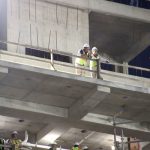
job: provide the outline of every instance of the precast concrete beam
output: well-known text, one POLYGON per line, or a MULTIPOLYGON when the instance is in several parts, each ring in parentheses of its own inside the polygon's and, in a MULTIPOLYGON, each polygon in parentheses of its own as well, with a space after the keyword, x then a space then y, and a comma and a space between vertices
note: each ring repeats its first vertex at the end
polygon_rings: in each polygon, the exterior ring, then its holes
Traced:
POLYGON ((45 127, 37 133, 37 141, 39 144, 50 145, 48 144, 53 144, 56 140, 57 139, 67 131, 70 129, 70 125, 66 123, 63 123, 63 122, 59 125, 58 123, 55 127, 51 124, 50 124, 45 127))
POLYGON ((0 108, 15 109, 13 110, 23 111, 32 112, 34 113, 47 115, 52 116, 63 117, 67 118, 68 116, 68 111, 67 109, 53 106, 46 105, 40 104, 29 102, 22 101, 20 100, 10 99, 2 97, 0 97, 0 108))
POLYGON ((76 119, 74 120, 79 120, 84 117, 87 113, 96 107, 100 102, 104 100, 107 95, 110 94, 110 88, 102 86, 97 86, 88 93, 81 99, 80 99, 74 104, 69 108, 69 118, 76 119))

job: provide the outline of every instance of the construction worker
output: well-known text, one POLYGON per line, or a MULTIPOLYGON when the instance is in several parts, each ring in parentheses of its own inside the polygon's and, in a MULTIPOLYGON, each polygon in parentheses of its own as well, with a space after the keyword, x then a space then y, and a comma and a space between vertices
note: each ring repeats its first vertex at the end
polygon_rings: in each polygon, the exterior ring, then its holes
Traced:
MULTIPOLYGON (((82 57, 80 58, 76 58, 75 63, 75 67, 78 67, 83 68, 83 69, 88 66, 88 61, 86 60, 90 57, 90 53, 89 46, 88 44, 84 44, 83 47, 83 49, 79 50, 77 56, 82 57)), ((83 75, 84 77, 85 73, 85 70, 79 69, 77 68, 76 70, 76 74, 79 75, 83 75)))
MULTIPOLYGON (((98 53, 98 49, 95 47, 93 47, 92 50, 90 64, 90 70, 94 71, 95 72, 91 72, 91 76, 92 78, 96 78, 97 76, 97 65, 101 65, 96 63, 98 63, 97 59, 98 60, 100 60, 99 64, 101 62, 105 63, 109 63, 109 60, 105 58, 100 56, 98 53)), ((102 79, 101 75, 100 78, 101 79, 102 79)))
POLYGON ((90 70, 94 71, 96 72, 91 72, 91 76, 92 78, 96 78, 97 76, 97 71, 96 73, 97 69, 97 65, 100 65, 98 64, 97 64, 97 60, 101 58, 100 57, 98 53, 98 49, 95 47, 93 47, 92 50, 91 58, 90 63, 90 70))
POLYGON ((80 150, 79 145, 79 143, 77 141, 72 148, 72 150, 80 150))
POLYGON ((17 131, 13 131, 11 135, 11 138, 9 142, 12 146, 12 148, 13 146, 15 150, 19 150, 19 149, 21 146, 22 141, 18 138, 18 132, 17 131))

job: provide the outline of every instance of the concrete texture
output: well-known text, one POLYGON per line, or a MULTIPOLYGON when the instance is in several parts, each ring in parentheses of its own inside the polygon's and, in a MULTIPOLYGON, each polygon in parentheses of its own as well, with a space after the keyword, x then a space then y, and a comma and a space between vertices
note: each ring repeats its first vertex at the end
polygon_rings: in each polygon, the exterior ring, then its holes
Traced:
POLYGON ((146 48, 149 46, 149 40, 150 32, 149 23, 146 23, 138 21, 132 20, 128 18, 119 17, 106 14, 100 13, 91 12, 89 16, 90 36, 90 45, 94 46, 96 45, 99 49, 101 55, 106 54, 111 58, 112 58, 117 61, 122 63, 125 61, 127 62, 134 58, 135 56, 141 52, 146 48))
MULTIPOLYGON (((25 53, 25 46, 13 46, 8 43, 8 52, 0 51, 0 113, 8 123, 3 123, 0 130, 7 131, 18 129, 21 131, 27 129, 33 133, 39 143, 47 144, 51 143, 48 139, 49 136, 57 133, 56 139, 59 145, 65 148, 70 148, 74 142, 82 140, 92 132, 103 132, 108 134, 98 133, 93 133, 93 136, 83 142, 82 146, 87 145, 92 149, 100 149, 101 147, 106 150, 110 150, 113 143, 112 138, 113 129, 112 122, 104 119, 112 118, 113 115, 119 112, 123 106, 125 109, 118 121, 130 120, 136 122, 136 124, 120 126, 118 127, 119 131, 123 128, 127 137, 132 136, 143 139, 150 139, 149 115, 150 83, 148 79, 140 78, 122 74, 105 71, 102 70, 101 75, 105 80, 88 78, 90 72, 87 72, 87 76, 83 77, 75 75, 75 69, 55 64, 56 71, 52 67, 49 60, 22 55, 25 53), (13 123, 18 121, 18 119, 24 119, 28 124, 19 125, 13 123), (79 131, 82 129, 88 130, 84 135, 79 131), (96 118, 89 116, 89 113, 99 117, 96 118), (10 128, 11 124, 14 124, 13 129, 10 128), (106 116, 103 119, 98 116, 106 116), (14 120, 8 117, 16 118, 14 120), (17 52, 18 54, 12 53, 17 52)), ((82 45, 89 42, 89 30, 90 32, 90 41, 92 46, 96 46, 105 53, 117 61, 127 61, 132 58, 144 48, 148 45, 149 29, 149 25, 150 19, 148 10, 141 9, 114 3, 101 0, 79 0, 75 1, 71 0, 46 0, 42 1, 38 0, 33 1, 29 0, 11 0, 6 2, 8 7, 7 22, 7 40, 9 41, 47 48, 51 48, 75 54, 82 45), (88 16, 90 12, 90 21, 88 16), (118 44, 114 44, 117 40, 118 44)), ((116 134, 120 135, 120 131, 116 134)), ((74 66, 74 63, 69 66, 74 66)))
POLYGON ((112 2, 104 0, 75 0, 77 1, 71 0, 44 0, 46 1, 55 3, 65 5, 72 7, 77 7, 85 10, 97 12, 101 12, 107 14, 111 14, 117 16, 122 16, 126 18, 131 18, 131 19, 143 21, 148 22, 150 21, 149 10, 147 10, 139 8, 126 5, 124 5, 117 3, 112 2))
MULTIPOLYGON (((54 4, 49 3, 42 1, 34 1, 22 0, 20 1, 16 0, 8 1, 8 19, 7 17, 8 23, 7 28, 8 32, 8 36, 7 40, 35 46, 39 47, 56 49, 70 53, 76 54, 78 49, 83 46, 83 44, 89 42, 89 29, 88 16, 88 12, 82 10, 54 4)), ((21 53, 25 53, 24 52, 25 47, 17 47, 12 45, 8 45, 8 51, 17 51, 21 53)))
MULTIPOLYGON (((15 55, 11 56, 10 52, 1 52, 1 66, 8 68, 8 73, 0 73, 5 75, 1 79, 0 83, 1 87, 1 91, 0 96, 4 98, 1 99, 6 99, 12 104, 14 103, 10 109, 10 105, 6 105, 6 101, 1 103, 1 107, 0 114, 30 120, 37 122, 41 121, 46 124, 51 124, 52 120, 53 122, 52 131, 60 127, 59 125, 65 123, 68 125, 68 129, 72 127, 94 131, 110 133, 112 134, 113 128, 112 126, 105 124, 85 121, 81 121, 80 117, 64 118, 62 113, 58 111, 54 112, 53 108, 56 107, 61 110, 72 109, 74 104, 82 104, 82 106, 86 111, 82 112, 82 108, 81 110, 78 106, 75 114, 82 114, 83 116, 90 112, 102 115, 111 116, 118 112, 124 104, 125 108, 125 112, 121 116, 122 119, 135 120, 133 121, 139 122, 140 129, 137 132, 132 126, 124 127, 127 136, 133 135, 147 140, 150 136, 148 127, 142 126, 141 122, 149 122, 149 116, 145 115, 149 112, 149 99, 150 97, 149 80, 138 78, 136 79, 137 85, 131 85, 132 79, 135 83, 135 79, 126 74, 125 77, 130 79, 130 82, 127 81, 118 76, 119 80, 115 79, 116 81, 112 80, 113 81, 100 80, 89 78, 82 77, 71 74, 51 70, 45 67, 44 61, 43 64, 43 68, 36 63, 33 56, 32 65, 27 56, 19 55, 21 56, 15 55), (36 106, 47 105, 48 110, 43 111, 41 106, 37 111, 35 108, 27 107, 31 103, 36 106), (95 93, 91 93, 91 97, 86 98, 91 91, 97 89, 96 97, 102 97, 99 99, 95 98, 95 93), (105 96, 103 98, 102 93, 107 93, 105 96), (14 101, 15 98, 20 105, 14 101), (19 64, 20 58, 17 57, 21 57, 21 61, 19 64), (83 102, 88 102, 88 106, 87 104, 83 102), (27 108, 22 110, 21 108, 27 108), (110 93, 108 94, 108 90, 110 93)), ((112 74, 109 78, 111 80, 112 74)), ((60 131, 60 136, 62 133, 60 131)))
MULTIPOLYGON (((149 45, 149 41, 148 40, 150 35, 149 26, 149 18, 147 14, 149 14, 149 10, 142 9, 110 2, 106 1, 89 0, 88 2, 84 0, 80 1, 78 6, 76 2, 70 1, 64 1, 62 0, 53 2, 53 0, 47 1, 33 1, 23 0, 21 1, 15 0, 12 1, 7 1, 8 8, 7 21, 7 40, 13 42, 31 45, 39 47, 57 49, 64 52, 76 54, 78 49, 82 48, 82 44, 90 42, 91 47, 96 45, 99 49, 102 56, 104 54, 115 61, 123 63, 124 61, 128 62, 149 45)), ((8 44, 8 50, 11 51, 21 53, 25 53, 25 47, 21 46, 15 46, 11 44, 8 44)))

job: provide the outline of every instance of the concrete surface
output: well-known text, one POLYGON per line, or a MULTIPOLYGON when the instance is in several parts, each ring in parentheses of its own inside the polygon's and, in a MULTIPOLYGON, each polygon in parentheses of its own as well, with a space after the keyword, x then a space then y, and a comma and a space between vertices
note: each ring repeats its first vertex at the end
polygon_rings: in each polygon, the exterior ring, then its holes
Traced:
MULTIPOLYGON (((67 53, 72 53, 76 54, 78 49, 82 48, 83 44, 89 42, 89 23, 88 12, 80 9, 48 3, 41 1, 36 1, 21 0, 20 2, 17 0, 7 1, 8 9, 7 22, 7 40, 10 41, 20 43, 47 48, 57 49, 61 51, 65 51, 67 53)), ((18 51, 25 54, 25 47, 17 47, 13 45, 8 45, 8 51, 18 51)))
MULTIPOLYGON (((117 121, 135 121, 136 123, 127 125, 119 126, 117 134, 119 135, 122 128, 124 129, 126 138, 132 136, 145 140, 149 140, 150 136, 150 122, 149 115, 150 97, 150 81, 146 79, 118 73, 114 73, 102 70, 101 74, 104 80, 101 80, 89 78, 89 72, 87 71, 86 77, 83 77, 75 75, 75 69, 55 64, 55 71, 48 60, 23 55, 25 52, 25 47, 21 46, 15 46, 8 44, 8 52, 0 51, 0 102, 1 126, 0 131, 7 132, 1 134, 7 138, 11 131, 16 129, 21 132, 27 128, 31 134, 40 144, 50 144, 49 138, 53 135, 57 142, 65 148, 70 148, 75 141, 83 140, 82 146, 87 145, 92 149, 98 149, 102 148, 106 150, 110 150, 113 142, 113 137, 109 134, 113 134, 113 127, 110 119, 115 114, 119 112, 122 107, 125 109, 117 121), (88 139, 84 141, 85 137, 94 132, 92 136, 88 139), (85 134, 81 133, 82 128, 88 131, 85 134), (17 122, 21 119, 25 120, 23 124, 17 122)), ((68 53, 72 53, 76 54, 77 50, 85 43, 91 42, 91 46, 96 46, 106 54, 116 61, 128 61, 148 45, 150 16, 149 15, 149 10, 142 9, 100 0, 79 0, 75 1, 71 0, 53 0, 35 1, 19 0, 7 1, 7 40, 9 41, 47 48, 59 49, 68 53)), ((72 68, 75 65, 71 64, 72 68)))
MULTIPOLYGON (((149 120, 149 116, 145 115, 149 112, 150 85, 149 80, 137 77, 136 79, 127 75, 118 76, 121 74, 114 73, 115 80, 110 81, 113 76, 106 72, 103 74, 107 74, 107 80, 100 80, 78 76, 71 74, 65 73, 63 68, 63 72, 51 70, 45 65, 47 61, 38 64, 37 62, 41 62, 41 59, 34 59, 34 57, 25 56, 21 54, 15 54, 8 52, 1 51, 0 63, 2 68, 7 68, 2 72, 0 73, 1 77, 0 84, 1 107, 0 111, 1 115, 18 118, 22 118, 25 120, 31 120, 37 123, 42 121, 42 124, 45 124, 45 127, 37 132, 37 134, 41 143, 45 143, 44 137, 51 135, 53 133, 57 133, 57 138, 59 139, 71 128, 85 129, 91 131, 102 132, 112 134, 113 130, 112 124, 104 123, 100 121, 96 122, 87 120, 80 120, 83 116, 88 117, 87 113, 89 113, 106 116, 111 118, 114 114, 119 112, 122 106, 125 106, 125 111, 119 118, 138 122, 134 125, 131 125, 118 127, 118 129, 123 128, 125 131, 126 136, 135 136, 142 139, 149 139, 150 136, 148 124, 149 120), (69 111, 73 114, 71 118, 68 118, 69 114, 69 111), (130 84, 132 81, 138 83, 135 85, 130 84), (126 82, 129 77, 130 82, 126 82), (32 57, 32 63, 29 61, 32 57), (72 113, 72 112, 73 109, 76 113, 72 113), (127 78, 121 80, 122 77, 127 78), (56 108, 61 111, 56 111, 56 108), (97 90, 97 92, 91 92, 97 90), (144 125, 145 121, 147 125, 144 125), (109 82, 108 80, 109 75, 109 82)), ((75 141, 71 140, 72 144, 75 141)))

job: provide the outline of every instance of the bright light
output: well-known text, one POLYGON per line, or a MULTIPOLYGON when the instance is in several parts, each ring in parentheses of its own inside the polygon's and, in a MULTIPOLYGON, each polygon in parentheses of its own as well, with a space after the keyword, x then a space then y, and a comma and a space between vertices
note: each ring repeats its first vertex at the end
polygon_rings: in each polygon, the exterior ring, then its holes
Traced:
POLYGON ((114 150, 115 150, 115 146, 111 146, 111 149, 114 150))
POLYGON ((48 134, 42 138, 42 142, 43 141, 53 144, 58 137, 59 139, 60 134, 54 133, 50 133, 48 134))
POLYGON ((57 148, 55 149, 58 150, 69 150, 69 149, 57 148))

